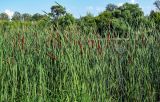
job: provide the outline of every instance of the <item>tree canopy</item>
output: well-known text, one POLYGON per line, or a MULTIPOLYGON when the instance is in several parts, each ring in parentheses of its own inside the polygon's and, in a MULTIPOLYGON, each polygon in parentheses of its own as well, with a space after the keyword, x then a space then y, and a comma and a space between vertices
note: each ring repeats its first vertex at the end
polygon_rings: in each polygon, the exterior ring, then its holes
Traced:
POLYGON ((0 16, 0 20, 9 20, 9 16, 5 13, 1 13, 0 16))
MULTIPOLYGON (((142 26, 147 26, 156 25, 156 28, 159 29, 160 15, 159 11, 153 11, 151 12, 149 16, 145 16, 143 10, 142 12, 142 8, 137 4, 124 3, 123 5, 119 6, 116 5, 111 3, 112 4, 107 4, 105 10, 101 12, 96 16, 92 15, 91 13, 87 13, 86 16, 83 16, 79 18, 75 18, 72 14, 67 12, 65 7, 56 2, 55 3, 51 8, 51 11, 48 13, 44 11, 45 14, 36 13, 32 15, 28 13, 21 14, 20 12, 15 11, 11 20, 14 21, 25 21, 29 22, 31 21, 38 22, 38 24, 46 25, 49 24, 53 25, 55 28, 58 27, 65 28, 71 25, 75 25, 80 28, 84 30, 92 29, 94 28, 99 33, 100 33, 103 37, 106 32, 111 31, 109 32, 114 32, 115 29, 119 35, 120 35, 128 31, 127 27, 128 28, 132 28, 133 30, 137 30, 142 26), (155 24, 150 24, 153 23, 155 24)), ((1 13, 0 16, 0 20, 9 20, 9 18, 7 14, 5 13, 1 13)), ((158 10, 160 10, 160 0, 156 0, 154 3, 154 4, 158 10)))
POLYGON ((156 9, 160 10, 160 0, 156 0, 154 3, 154 5, 158 8, 156 9))
POLYGON ((63 15, 66 14, 66 10, 63 6, 56 2, 56 5, 53 5, 51 8, 51 13, 53 17, 54 18, 58 18, 63 15))

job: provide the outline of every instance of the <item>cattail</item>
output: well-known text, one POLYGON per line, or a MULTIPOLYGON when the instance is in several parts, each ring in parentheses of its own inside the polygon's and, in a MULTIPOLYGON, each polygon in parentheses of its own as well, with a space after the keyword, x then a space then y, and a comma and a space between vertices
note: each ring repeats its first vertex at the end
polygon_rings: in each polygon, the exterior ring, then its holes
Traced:
POLYGON ((107 36, 106 47, 108 47, 110 42, 110 31, 107 36))
POLYGON ((132 58, 132 56, 128 56, 128 64, 132 64, 133 63, 132 58))
POLYGON ((92 44, 91 40, 88 40, 88 44, 89 48, 93 45, 92 44))
POLYGON ((50 51, 48 54, 47 52, 47 56, 51 58, 53 61, 57 60, 57 56, 56 58, 50 51))
POLYGON ((57 42, 55 41, 53 41, 52 44, 52 48, 56 49, 57 42))
POLYGON ((11 42, 13 42, 13 46, 12 55, 14 58, 14 53, 16 46, 16 41, 13 37, 13 41, 11 42))
POLYGON ((21 40, 22 44, 21 42, 22 46, 22 51, 24 48, 25 40, 24 35, 21 40))
POLYGON ((78 41, 78 43, 80 47, 80 49, 82 49, 82 45, 80 41, 78 41))
POLYGON ((61 48, 62 48, 62 44, 60 40, 58 43, 58 47, 61 48))
POLYGON ((60 36, 58 32, 56 34, 57 38, 60 36))
POLYGON ((108 44, 110 41, 110 33, 108 33, 107 38, 108 44))
POLYGON ((101 54, 102 50, 100 42, 100 40, 98 40, 98 44, 97 48, 99 53, 101 54))
POLYGON ((144 47, 145 43, 145 38, 143 33, 142 35, 142 44, 144 47))
POLYGON ((62 47, 60 34, 57 32, 56 35, 56 39, 58 43, 58 48, 61 48, 62 47))
POLYGON ((20 45, 21 41, 19 40, 21 40, 20 35, 19 33, 18 36, 18 47, 20 50, 20 45))
POLYGON ((79 39, 78 44, 79 45, 81 54, 83 54, 83 47, 80 41, 79 39))
POLYGON ((78 44, 77 43, 76 39, 75 41, 74 39, 74 45, 78 44))
POLYGON ((94 40, 91 40, 92 46, 93 49, 95 42, 94 40))
POLYGON ((64 41, 67 42, 69 41, 68 36, 68 34, 67 34, 65 35, 64 36, 64 41))

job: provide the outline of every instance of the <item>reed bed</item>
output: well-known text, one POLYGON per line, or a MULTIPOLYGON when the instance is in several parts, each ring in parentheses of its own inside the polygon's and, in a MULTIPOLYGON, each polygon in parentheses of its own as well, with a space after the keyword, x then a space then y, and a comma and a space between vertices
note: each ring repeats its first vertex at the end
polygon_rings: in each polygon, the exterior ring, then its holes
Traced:
POLYGON ((97 35, 94 31, 89 34, 84 33, 75 28, 71 30, 62 31, 58 30, 53 30, 52 27, 48 27, 41 29, 37 27, 25 26, 22 28, 18 27, 15 29, 10 29, 6 30, 0 29, 0 98, 0 102, 71 102, 133 102, 131 101, 140 102, 151 102, 160 101, 160 46, 159 41, 160 35, 158 31, 151 35, 147 35, 147 33, 140 31, 130 31, 130 36, 127 38, 113 38, 111 32, 106 32, 106 38, 97 37, 97 35))

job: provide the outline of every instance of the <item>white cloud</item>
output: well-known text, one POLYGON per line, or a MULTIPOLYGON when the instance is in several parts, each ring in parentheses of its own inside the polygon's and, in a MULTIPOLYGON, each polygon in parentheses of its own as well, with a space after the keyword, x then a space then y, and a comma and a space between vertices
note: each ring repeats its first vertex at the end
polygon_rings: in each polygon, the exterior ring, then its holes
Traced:
POLYGON ((14 12, 8 9, 7 8, 4 12, 8 15, 10 19, 11 19, 14 13, 14 12))
POLYGON ((119 7, 123 5, 125 3, 118 3, 117 6, 119 7))
POLYGON ((131 3, 134 4, 137 2, 134 0, 130 0, 131 3))

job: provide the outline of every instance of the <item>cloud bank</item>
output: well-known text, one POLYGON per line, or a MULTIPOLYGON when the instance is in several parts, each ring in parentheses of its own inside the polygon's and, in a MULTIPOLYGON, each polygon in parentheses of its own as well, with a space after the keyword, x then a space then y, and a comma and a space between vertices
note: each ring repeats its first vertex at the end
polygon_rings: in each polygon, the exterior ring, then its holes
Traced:
POLYGON ((10 19, 11 19, 14 13, 12 10, 6 9, 4 12, 8 15, 10 19))

